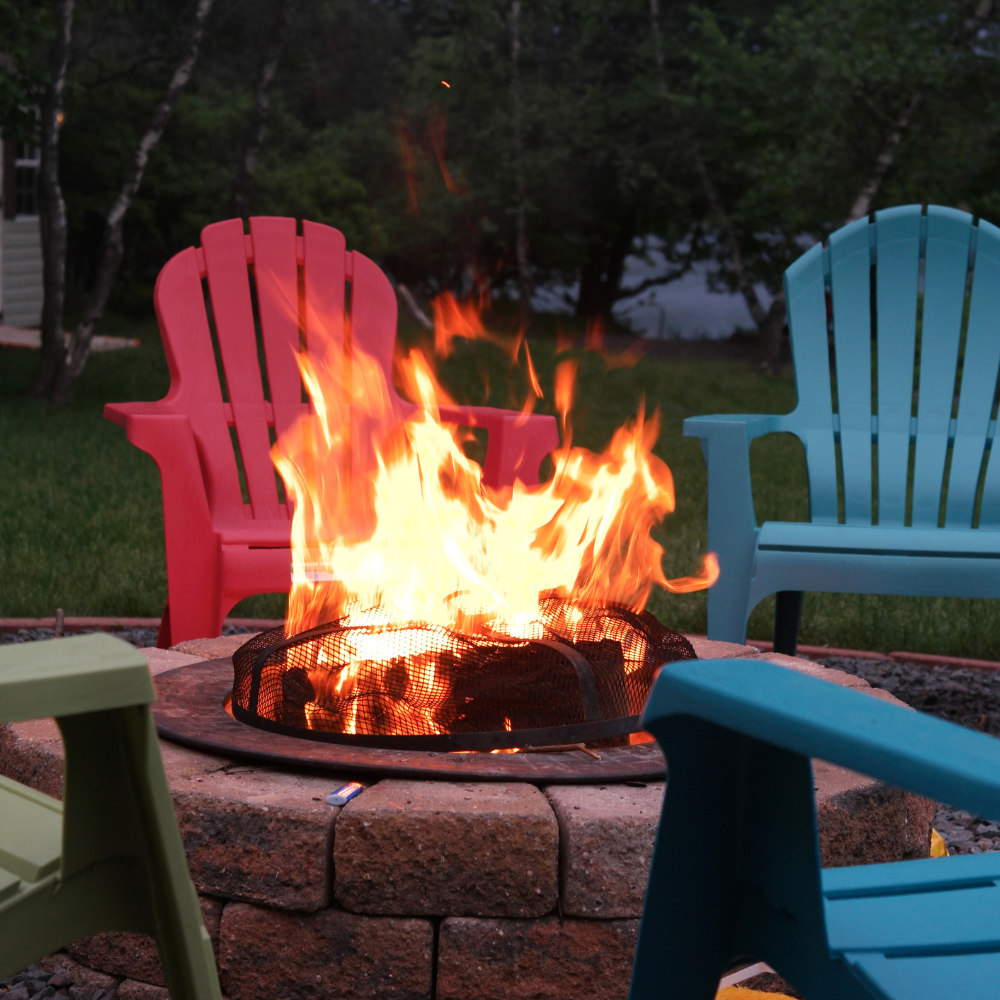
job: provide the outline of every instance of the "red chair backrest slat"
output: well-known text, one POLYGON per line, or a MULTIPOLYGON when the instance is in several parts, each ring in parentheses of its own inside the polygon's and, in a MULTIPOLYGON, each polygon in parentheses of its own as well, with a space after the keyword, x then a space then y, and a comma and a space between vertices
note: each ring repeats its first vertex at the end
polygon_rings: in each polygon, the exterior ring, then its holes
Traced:
MULTIPOLYGON (((305 221, 301 238, 295 234, 295 219, 261 217, 250 219, 250 236, 245 235, 242 220, 228 220, 204 228, 201 249, 190 248, 174 256, 161 271, 154 296, 171 377, 171 389, 164 401, 173 411, 190 416, 215 523, 246 520, 287 521, 288 509, 279 500, 274 467, 270 457, 271 427, 281 436, 306 408, 296 356, 304 339, 306 351, 325 354, 326 365, 342 363, 345 328, 345 281, 351 281, 351 340, 378 360, 385 373, 393 405, 399 405, 391 382, 396 326, 396 298, 390 282, 374 263, 358 253, 347 253, 343 235, 333 228, 305 221), (227 394, 223 400, 202 282, 206 277, 227 394), (244 504, 230 428, 235 428, 250 504, 244 504), (267 396, 260 366, 250 266, 256 293, 267 386, 267 396), (325 350, 328 339, 333 341, 331 353, 325 350)), ((367 450, 359 445, 359 425, 351 430, 354 471, 370 466, 367 450)))

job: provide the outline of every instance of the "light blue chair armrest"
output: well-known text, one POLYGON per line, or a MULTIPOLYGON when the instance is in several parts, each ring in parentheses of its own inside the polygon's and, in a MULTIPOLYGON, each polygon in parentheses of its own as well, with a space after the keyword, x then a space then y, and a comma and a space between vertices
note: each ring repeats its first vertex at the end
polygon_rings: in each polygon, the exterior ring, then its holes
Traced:
POLYGON ((668 664, 661 670, 643 715, 642 726, 657 736, 672 716, 689 715, 809 758, 819 758, 983 816, 1000 818, 1000 740, 763 661, 711 660, 668 664))
POLYGON ((720 546, 727 526, 733 526, 740 535, 746 534, 747 526, 756 530, 751 486, 749 456, 750 443, 756 438, 781 429, 782 417, 773 415, 722 414, 688 418, 683 421, 683 436, 699 438, 708 470, 709 488, 709 530, 711 539, 714 527, 720 538, 720 546), (717 524, 712 525, 712 508, 716 506, 716 513, 721 513, 718 504, 713 504, 713 500, 718 500, 728 508, 717 524))
POLYGON ((708 599, 708 638, 740 643, 744 642, 749 592, 758 530, 754 511, 749 458, 750 443, 753 439, 783 428, 784 418, 778 415, 717 415, 688 418, 683 423, 683 436, 699 438, 708 471, 708 546, 719 558, 720 579, 710 591, 708 599))

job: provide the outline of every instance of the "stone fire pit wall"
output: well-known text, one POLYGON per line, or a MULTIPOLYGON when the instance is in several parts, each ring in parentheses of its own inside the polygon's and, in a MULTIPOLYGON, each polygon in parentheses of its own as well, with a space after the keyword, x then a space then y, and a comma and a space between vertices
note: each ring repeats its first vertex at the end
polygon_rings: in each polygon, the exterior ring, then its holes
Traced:
MULTIPOLYGON (((224 992, 233 1000, 385 997, 394 1000, 516 1000, 520 997, 625 998, 664 785, 535 786, 519 783, 467 783, 383 779, 342 808, 329 807, 324 798, 337 785, 358 776, 297 773, 204 755, 164 742, 163 754, 191 872, 216 949, 224 992)), ((823 762, 815 762, 822 857, 826 866, 879 862, 927 855, 934 804, 823 762)), ((154 943, 138 935, 111 932, 80 941, 42 963, 92 983, 118 984, 119 1000, 167 1000, 154 943)), ((43 720, 0 727, 0 772, 52 795, 62 792, 62 748, 54 722, 43 720)), ((861 679, 802 660, 694 638, 700 656, 763 658, 893 701, 861 679)), ((229 654, 245 636, 183 644, 174 651, 147 650, 153 672, 229 654)), ((692 817, 691 840, 701 834, 692 817)))

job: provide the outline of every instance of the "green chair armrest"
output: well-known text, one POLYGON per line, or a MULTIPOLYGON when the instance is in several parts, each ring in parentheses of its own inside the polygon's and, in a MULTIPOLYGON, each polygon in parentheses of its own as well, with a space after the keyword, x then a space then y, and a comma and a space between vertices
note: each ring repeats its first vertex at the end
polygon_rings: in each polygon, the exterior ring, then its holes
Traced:
POLYGON ((656 736, 668 726, 670 716, 690 715, 800 755, 826 760, 939 801, 989 817, 1000 817, 1000 740, 766 662, 738 660, 710 660, 667 664, 660 672, 643 716, 642 725, 656 736))
POLYGON ((46 717, 60 717, 150 703, 156 699, 147 663, 141 653, 126 642, 101 633, 80 636, 11 645, 0 647, 0 723, 46 717))

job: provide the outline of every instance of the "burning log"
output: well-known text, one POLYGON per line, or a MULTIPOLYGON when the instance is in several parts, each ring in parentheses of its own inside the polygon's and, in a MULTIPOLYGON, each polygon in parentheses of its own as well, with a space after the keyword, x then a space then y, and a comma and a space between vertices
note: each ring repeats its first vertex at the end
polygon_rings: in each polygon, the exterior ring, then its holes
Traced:
POLYGON ((534 746, 577 743, 568 738, 570 729, 608 746, 625 741, 634 730, 657 668, 664 662, 696 656, 686 638, 662 626, 650 615, 615 606, 591 608, 551 598, 541 603, 538 634, 522 640, 492 633, 469 634, 426 625, 378 626, 334 622, 291 637, 281 628, 254 637, 235 653, 234 715, 243 721, 320 740, 349 742, 358 737, 368 745, 394 746, 406 738, 417 738, 425 749, 496 749, 534 746))

